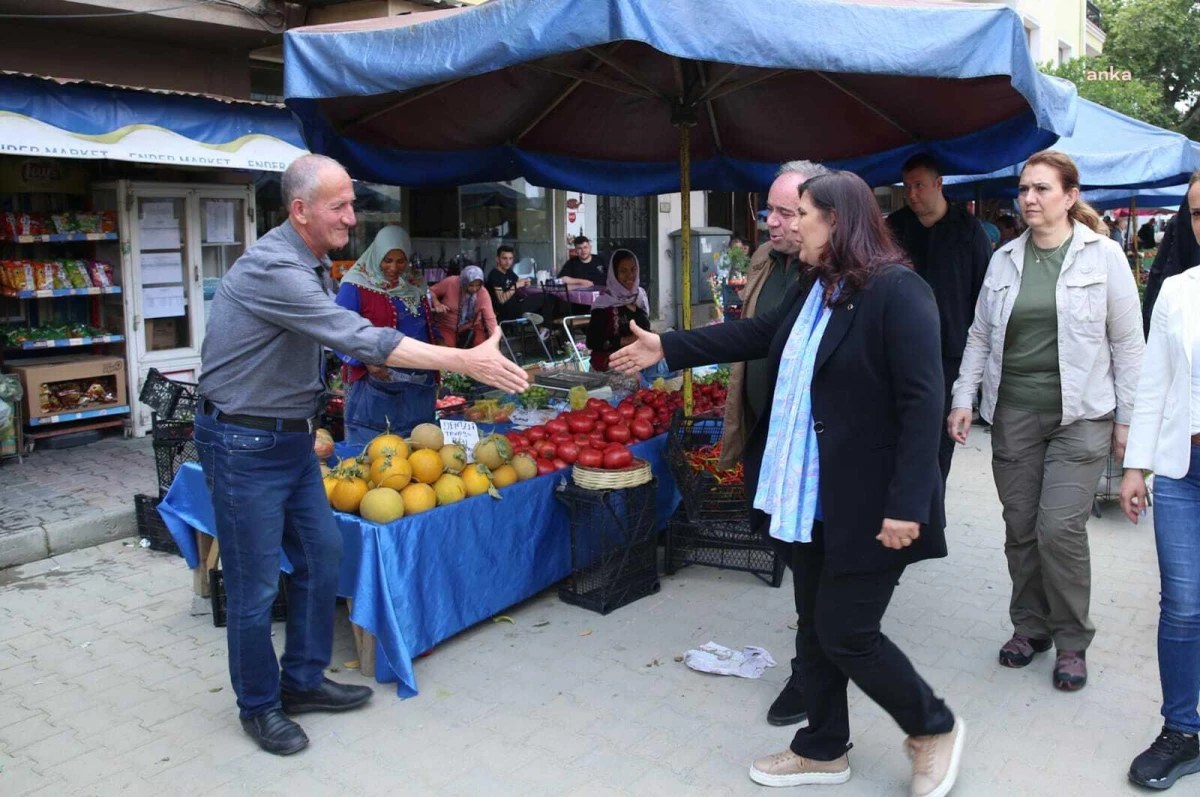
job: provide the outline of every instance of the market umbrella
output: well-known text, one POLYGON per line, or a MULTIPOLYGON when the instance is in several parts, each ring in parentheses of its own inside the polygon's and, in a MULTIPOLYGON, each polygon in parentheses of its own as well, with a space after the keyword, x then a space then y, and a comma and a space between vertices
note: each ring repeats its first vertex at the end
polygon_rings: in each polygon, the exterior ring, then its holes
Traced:
MULTIPOLYGON (((871 183, 898 179, 900 163, 919 150, 931 152, 955 172, 982 173, 1019 159, 1072 131, 1076 96, 1072 85, 1041 76, 1030 58, 1020 17, 1009 8, 923 0, 754 0, 496 0, 481 6, 297 29, 285 34, 285 95, 311 150, 336 157, 358 178, 400 185, 449 185, 524 177, 535 185, 605 194, 640 195, 675 191, 760 189, 770 182, 779 161, 806 157, 856 171, 871 183)), ((683 201, 682 229, 690 230, 690 202, 683 201)), ((683 268, 683 296, 690 295, 690 268, 683 268)), ((690 241, 683 236, 683 263, 690 263, 690 241)), ((690 302, 683 302, 683 326, 690 327, 690 302)))

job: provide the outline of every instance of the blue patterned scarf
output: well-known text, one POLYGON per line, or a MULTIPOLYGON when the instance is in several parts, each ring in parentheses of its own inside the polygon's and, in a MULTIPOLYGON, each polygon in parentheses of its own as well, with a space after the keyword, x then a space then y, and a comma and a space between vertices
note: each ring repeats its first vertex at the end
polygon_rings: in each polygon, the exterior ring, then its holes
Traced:
POLYGON ((761 474, 753 506, 770 515, 770 536, 785 542, 811 542, 813 524, 819 507, 819 462, 817 436, 813 427, 811 389, 818 349, 832 312, 824 299, 824 289, 820 280, 816 280, 790 333, 781 357, 763 461, 772 465, 761 474))

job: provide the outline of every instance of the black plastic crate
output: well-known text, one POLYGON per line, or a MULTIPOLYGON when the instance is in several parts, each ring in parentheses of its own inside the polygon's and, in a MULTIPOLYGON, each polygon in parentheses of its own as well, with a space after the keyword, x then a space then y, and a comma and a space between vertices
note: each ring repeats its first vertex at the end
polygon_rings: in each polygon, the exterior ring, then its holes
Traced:
POLYGON ((697 523, 719 522, 732 524, 747 521, 750 506, 746 499, 744 482, 721 484, 711 473, 694 470, 685 455, 699 448, 716 444, 721 441, 724 431, 724 417, 685 417, 678 411, 672 419, 667 441, 667 460, 681 497, 688 520, 697 523))
MULTIPOLYGON (((213 568, 209 573, 210 598, 212 609, 213 623, 215 627, 225 627, 227 623, 227 612, 223 570, 213 568)), ((277 596, 271 608, 271 622, 284 622, 287 617, 287 580, 286 575, 280 574, 277 596)))
POLYGON ((678 569, 691 564, 752 573, 773 587, 780 587, 786 564, 768 538, 752 528, 746 515, 738 522, 709 521, 697 523, 688 520, 685 514, 677 510, 669 524, 666 538, 665 569, 666 574, 674 574, 678 569))
POLYGON ((143 494, 137 494, 135 498, 135 511, 138 537, 148 542, 148 549, 178 555, 183 555, 157 509, 161 498, 143 494))
POLYGON ((164 376, 156 369, 150 368, 139 395, 139 400, 150 408, 163 420, 191 420, 194 415, 197 392, 195 383, 189 383, 170 380, 164 376))
MULTIPOLYGON (((189 433, 186 438, 175 440, 165 440, 155 439, 152 444, 155 459, 156 473, 160 496, 164 496, 169 489, 177 473, 184 463, 191 462, 199 462, 198 450, 189 433)), ((191 422, 187 424, 190 429, 191 422)))
POLYGON ((556 496, 567 505, 571 523, 572 577, 559 591, 559 598, 565 602, 605 614, 659 590, 657 538, 655 530, 655 504, 657 481, 626 489, 597 491, 584 489, 565 481, 556 492, 556 496))

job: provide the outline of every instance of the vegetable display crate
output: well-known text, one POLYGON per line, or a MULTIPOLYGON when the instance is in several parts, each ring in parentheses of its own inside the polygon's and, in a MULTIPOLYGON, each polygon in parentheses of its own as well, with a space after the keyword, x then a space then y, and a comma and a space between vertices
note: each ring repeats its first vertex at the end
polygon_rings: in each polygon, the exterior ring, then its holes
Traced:
POLYGON ((164 496, 169 489, 177 473, 185 462, 199 462, 198 450, 193 439, 194 429, 193 420, 162 420, 155 413, 152 417, 152 433, 156 472, 160 496, 164 496))
POLYGON ((149 407, 164 420, 186 420, 190 423, 194 416, 197 393, 197 384, 170 380, 151 367, 147 375, 139 396, 140 401, 149 407))
POLYGON ((721 523, 748 523, 749 508, 743 482, 721 483, 715 474, 706 470, 696 470, 689 461, 688 454, 707 446, 713 446, 721 441, 724 429, 724 417, 687 417, 678 412, 673 417, 668 435, 666 457, 680 494, 687 519, 694 523, 716 522, 721 523))
POLYGON ((657 539, 655 531, 655 503, 657 479, 646 484, 621 490, 587 490, 565 481, 556 491, 556 497, 567 506, 571 527, 572 577, 559 591, 560 600, 603 614, 659 591, 657 539))
MULTIPOLYGON (((213 623, 215 627, 225 627, 227 623, 227 597, 224 585, 224 575, 222 569, 211 569, 209 573, 209 593, 212 609, 213 623)), ((284 622, 287 617, 287 579, 282 573, 279 580, 277 596, 271 607, 271 622, 284 622)))
POLYGON ((161 498, 143 494, 137 494, 135 498, 135 510, 138 538, 144 541, 150 550, 173 554, 181 556, 181 552, 169 530, 163 521, 157 509, 161 498))
POLYGON ((777 589, 782 583, 786 564, 769 540, 752 528, 747 517, 735 522, 712 521, 697 523, 689 521, 684 513, 677 511, 670 521, 666 538, 665 571, 669 576, 687 565, 697 565, 751 573, 777 589))

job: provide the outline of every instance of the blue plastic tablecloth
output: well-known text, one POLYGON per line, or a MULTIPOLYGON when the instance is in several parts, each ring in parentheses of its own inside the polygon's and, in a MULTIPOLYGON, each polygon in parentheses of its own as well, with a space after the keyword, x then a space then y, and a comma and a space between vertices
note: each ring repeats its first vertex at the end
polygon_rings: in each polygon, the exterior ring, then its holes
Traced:
MULTIPOLYGON (((565 506, 553 496, 566 471, 540 477, 505 488, 499 501, 483 495, 384 525, 371 523, 352 515, 334 512, 345 543, 339 581, 339 595, 353 599, 351 621, 375 635, 377 641, 376 680, 382 683, 397 682, 397 695, 409 698, 417 694, 412 658, 463 630, 535 594, 571 574, 570 524, 565 506)), ((158 508, 190 568, 200 565, 193 529, 216 536, 214 514, 201 467, 190 462, 182 467, 158 508)), ((665 434, 631 447, 635 455, 649 461, 658 481, 656 521, 663 528, 681 500, 664 459, 665 434)), ((285 558, 280 567, 291 570, 285 558)))

